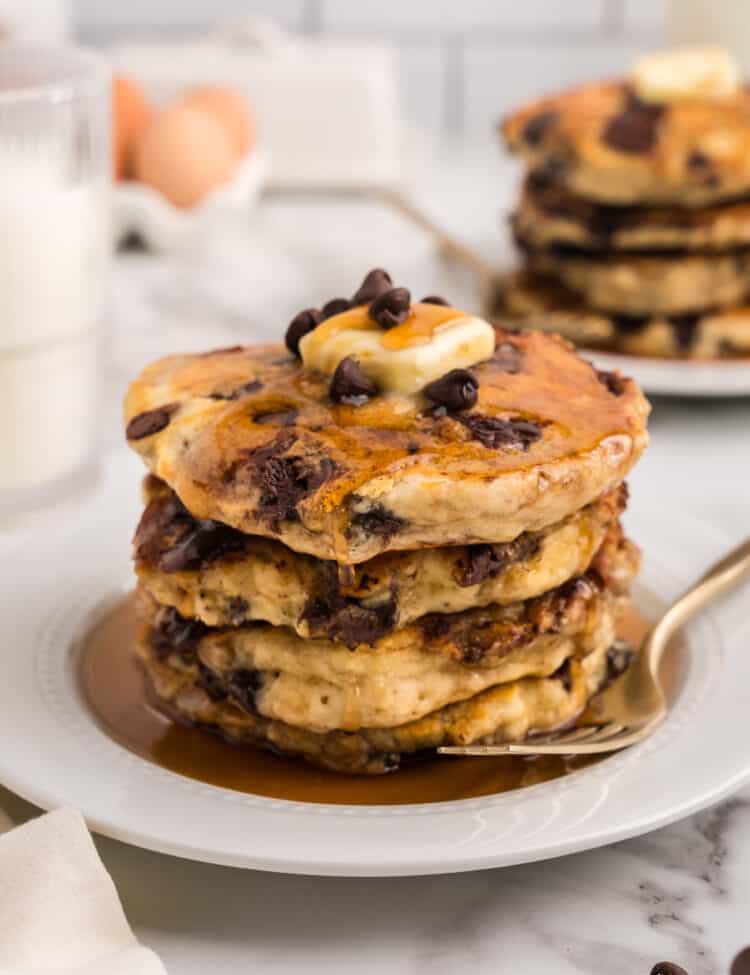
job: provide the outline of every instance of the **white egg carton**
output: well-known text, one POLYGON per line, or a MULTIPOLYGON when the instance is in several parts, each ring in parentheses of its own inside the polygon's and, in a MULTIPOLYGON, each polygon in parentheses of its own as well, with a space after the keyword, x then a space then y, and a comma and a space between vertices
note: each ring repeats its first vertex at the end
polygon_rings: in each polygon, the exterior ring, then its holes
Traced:
POLYGON ((168 40, 161 38, 118 43, 109 51, 115 69, 136 79, 153 102, 163 105, 199 85, 223 85, 243 92, 257 117, 259 130, 273 157, 268 184, 282 188, 375 187, 398 184, 402 175, 403 136, 395 51, 388 45, 345 38, 314 38, 287 33, 267 17, 250 17, 238 23, 221 26, 204 35, 168 40))
POLYGON ((175 206, 154 188, 135 180, 116 183, 113 195, 113 234, 116 246, 131 237, 135 237, 151 250, 165 252, 189 248, 204 238, 210 232, 230 220, 240 220, 249 213, 257 202, 266 180, 270 162, 270 153, 263 145, 255 147, 238 165, 232 178, 229 182, 211 191, 192 207, 186 208, 175 206))

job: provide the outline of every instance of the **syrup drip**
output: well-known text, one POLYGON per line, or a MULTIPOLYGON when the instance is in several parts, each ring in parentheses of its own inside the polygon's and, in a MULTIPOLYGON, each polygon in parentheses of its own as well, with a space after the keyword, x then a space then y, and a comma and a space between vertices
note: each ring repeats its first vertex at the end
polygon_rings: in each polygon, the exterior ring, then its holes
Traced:
POLYGON ((430 341, 435 331, 449 322, 467 317, 464 313, 455 308, 424 303, 413 303, 408 316, 405 321, 391 329, 384 331, 369 317, 367 305, 358 306, 334 316, 317 326, 314 333, 316 339, 322 342, 343 331, 352 330, 376 331, 381 333, 381 344, 386 348, 394 350, 425 344, 430 341))

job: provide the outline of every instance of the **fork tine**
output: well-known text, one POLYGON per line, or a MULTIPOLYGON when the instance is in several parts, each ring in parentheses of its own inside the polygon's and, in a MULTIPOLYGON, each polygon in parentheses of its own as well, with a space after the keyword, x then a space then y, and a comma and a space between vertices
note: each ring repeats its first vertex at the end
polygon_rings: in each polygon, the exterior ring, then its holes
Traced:
POLYGON ((617 735, 626 730, 626 726, 616 722, 610 722, 599 727, 596 732, 587 739, 589 741, 604 741, 617 735))
POLYGON ((593 753, 614 750, 632 743, 633 736, 638 734, 639 729, 627 727, 612 721, 603 725, 591 725, 583 726, 558 736, 550 735, 538 740, 532 739, 522 743, 510 743, 499 745, 445 746, 438 749, 438 754, 449 755, 478 756, 555 754, 560 755, 593 753))
POLYGON ((532 747, 537 745, 544 746, 554 744, 571 743, 588 739, 598 731, 600 727, 599 725, 582 725, 569 730, 530 738, 525 743, 532 747))

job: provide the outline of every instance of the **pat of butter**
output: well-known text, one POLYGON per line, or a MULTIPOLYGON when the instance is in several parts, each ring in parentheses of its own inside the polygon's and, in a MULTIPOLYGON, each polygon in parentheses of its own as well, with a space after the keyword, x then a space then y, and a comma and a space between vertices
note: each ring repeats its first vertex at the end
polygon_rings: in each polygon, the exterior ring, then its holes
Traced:
POLYGON ((736 63, 728 51, 720 47, 708 46, 661 52, 645 56, 636 62, 631 75, 631 82, 636 93, 645 102, 671 102, 689 98, 721 99, 730 97, 737 92, 740 82, 739 71, 736 63))
POLYGON ((343 358, 351 356, 357 360, 364 373, 377 385, 380 391, 412 395, 453 368, 466 368, 491 357, 494 351, 495 339, 494 330, 487 322, 458 310, 441 306, 417 303, 412 305, 410 316, 403 324, 385 331, 369 319, 366 306, 362 306, 332 317, 302 338, 299 347, 305 367, 331 375, 343 358))

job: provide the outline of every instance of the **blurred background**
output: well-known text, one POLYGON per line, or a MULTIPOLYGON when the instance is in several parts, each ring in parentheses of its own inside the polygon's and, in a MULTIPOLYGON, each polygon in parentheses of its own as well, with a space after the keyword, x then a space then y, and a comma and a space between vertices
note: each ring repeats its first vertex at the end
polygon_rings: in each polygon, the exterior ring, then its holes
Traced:
MULTIPOLYGON (((95 460, 123 447, 121 400, 128 384, 147 363, 166 354, 282 338, 288 322, 299 310, 354 291, 369 267, 382 266, 414 293, 442 293, 456 306, 485 313, 493 281, 518 262, 508 229, 523 170, 501 144, 496 127, 503 115, 528 100, 579 82, 627 75, 639 55, 676 43, 713 41, 731 46, 746 74, 750 66, 750 11, 744 0, 286 0, 0 0, 0 40, 45 46, 71 42, 94 50, 115 81, 114 99, 102 87, 99 113, 88 111, 87 124, 100 149, 81 169, 92 206, 96 189, 111 195, 111 211, 103 205, 82 229, 76 279, 83 294, 95 279, 107 294, 88 319, 72 306, 64 329, 60 310, 71 297, 38 280, 41 266, 49 276, 69 249, 70 216, 61 216, 52 255, 49 214, 21 166, 18 186, 39 218, 35 239, 49 243, 50 259, 40 263, 40 247, 30 238, 25 278, 0 285, 23 295, 5 359, 5 389, 17 415, 14 471, 29 470, 4 487, 14 492, 0 512, 27 507, 27 488, 52 480, 37 460, 50 452, 63 389, 69 391, 69 415, 95 416, 100 431, 87 454, 95 460), (69 372, 53 364, 49 341, 30 348, 27 338, 35 294, 45 294, 52 313, 49 334, 90 341, 92 319, 101 323, 102 352, 87 362, 68 342, 69 372), (113 262, 95 272, 90 254, 107 255, 101 236, 112 237, 113 262), (111 163, 102 147, 110 132, 110 104, 117 162, 110 194, 111 163), (231 122, 239 124, 239 142, 228 155, 231 122), (207 85, 214 90, 209 103, 191 102, 207 85), (32 413, 39 429, 33 436, 27 431, 32 413), (22 407, 20 389, 34 403, 22 407), (240 119, 229 103, 241 101, 240 119)), ((747 424, 747 400, 697 401, 689 372, 676 368, 655 388, 673 397, 657 403, 653 426, 660 447, 647 460, 675 490, 694 493, 697 506, 708 505, 705 479, 726 460, 726 444, 714 436, 719 409, 727 443, 747 424), (691 480, 681 474, 701 432, 703 463, 691 480)), ((728 372, 711 373, 705 394, 747 391, 746 366, 731 391, 721 387, 728 372)), ((28 226, 15 205, 16 189, 5 179, 5 214, 28 226)), ((79 466, 78 485, 91 483, 91 466, 64 456, 57 468, 79 466)), ((16 251, 17 229, 4 217, 8 252, 16 251)), ((54 196, 63 214, 67 191, 54 196)), ((77 151, 82 140, 67 138, 77 151)))
POLYGON ((106 45, 132 35, 176 36, 211 30, 219 21, 233 21, 251 14, 273 17, 288 30, 330 38, 366 37, 391 44, 396 54, 399 87, 407 120, 447 135, 468 134, 477 138, 489 138, 497 116, 524 99, 575 81, 625 72, 636 54, 664 42, 666 0, 463 0, 459 4, 450 0, 211 0, 130 0, 126 4, 94 0, 6 0, 0 3, 0 24, 10 13, 24 33, 50 33, 67 29, 85 44, 106 45))
MULTIPOLYGON (((70 6, 73 26, 85 43, 110 43, 125 34, 161 33, 171 35, 210 29, 218 20, 234 20, 250 13, 272 16, 290 30, 337 39, 367 37, 391 44, 396 52, 399 87, 406 117, 412 123, 452 136, 490 137, 496 117, 525 99, 572 82, 625 72, 636 54, 662 43, 666 19, 665 0, 460 0, 282 0, 162 0, 158 3, 140 0, 114 4, 95 0, 78 0, 70 6)), ((40 7, 50 0, 34 0, 40 7)))

